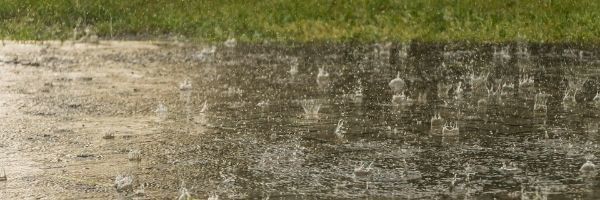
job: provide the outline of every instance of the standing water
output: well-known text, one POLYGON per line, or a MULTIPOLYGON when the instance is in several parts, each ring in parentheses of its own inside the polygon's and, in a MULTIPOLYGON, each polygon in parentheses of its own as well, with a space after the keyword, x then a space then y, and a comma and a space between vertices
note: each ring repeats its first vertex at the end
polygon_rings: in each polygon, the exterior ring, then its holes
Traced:
POLYGON ((0 50, 0 85, 3 89, 1 103, 3 153, 0 161, 6 169, 2 199, 46 198, 57 199, 87 198, 210 199, 510 199, 598 199, 600 195, 598 172, 598 145, 600 50, 594 48, 545 45, 401 44, 359 45, 250 45, 238 43, 233 39, 221 45, 205 47, 129 42, 100 42, 96 44, 51 44, 46 45, 8 43, 0 50), (588 52, 582 57, 576 52, 588 52))

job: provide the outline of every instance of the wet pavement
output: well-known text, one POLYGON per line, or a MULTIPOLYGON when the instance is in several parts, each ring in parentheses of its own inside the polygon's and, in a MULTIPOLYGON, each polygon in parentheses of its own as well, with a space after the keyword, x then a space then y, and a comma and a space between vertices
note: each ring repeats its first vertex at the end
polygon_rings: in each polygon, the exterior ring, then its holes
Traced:
POLYGON ((6 172, 6 181, 0 181, 0 198, 5 199, 174 199, 188 195, 195 199, 534 199, 600 199, 600 178, 594 165, 599 163, 600 85, 600 49, 586 46, 514 43, 510 44, 266 44, 189 45, 161 42, 101 42, 97 44, 64 42, 5 42, 0 48, 0 132, 1 142, 0 165, 6 172))

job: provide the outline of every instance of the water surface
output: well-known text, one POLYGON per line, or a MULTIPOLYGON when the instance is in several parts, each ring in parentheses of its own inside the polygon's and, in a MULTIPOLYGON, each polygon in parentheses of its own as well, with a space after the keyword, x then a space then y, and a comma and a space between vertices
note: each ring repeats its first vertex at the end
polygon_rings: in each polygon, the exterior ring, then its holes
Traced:
POLYGON ((255 198, 286 199, 346 199, 361 198, 384 199, 420 198, 511 199, 532 198, 571 199, 597 199, 600 195, 597 170, 579 170, 586 161, 599 164, 598 135, 600 104, 593 99, 600 90, 598 48, 577 46, 528 44, 393 44, 355 45, 325 44, 281 45, 277 44, 224 46, 218 44, 214 55, 209 47, 129 42, 102 42, 98 44, 6 44, 0 52, 2 133, 4 154, 0 158, 8 177, 4 184, 2 198, 176 198, 183 187, 195 198, 203 199, 218 195, 220 199, 255 198), (114 187, 115 177, 120 174, 133 176, 136 194, 118 193, 114 187), (459 127, 458 135, 442 134, 430 126, 437 115, 445 124, 459 127), (317 114, 306 114, 302 106, 306 99, 321 106, 317 114), (387 84, 398 75, 405 83, 401 92, 393 91, 387 84), (141 161, 130 161, 127 156, 132 149, 141 151, 141 161), (193 86, 188 90, 180 90, 179 84, 187 79, 193 86), (317 82, 319 67, 330 75, 317 82), (546 103, 536 105, 536 95, 546 97, 546 103), (162 102, 167 111, 154 112, 162 102), (336 127, 341 120, 345 122, 336 135, 336 127), (114 139, 102 139, 108 133, 114 134, 114 139), (297 66, 297 72, 290 73, 291 66, 297 66))

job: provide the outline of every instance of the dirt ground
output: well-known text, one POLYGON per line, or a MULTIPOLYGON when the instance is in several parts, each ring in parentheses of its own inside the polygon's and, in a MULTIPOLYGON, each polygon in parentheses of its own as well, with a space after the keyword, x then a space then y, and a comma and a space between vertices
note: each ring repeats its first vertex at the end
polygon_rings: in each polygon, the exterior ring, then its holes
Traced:
MULTIPOLYGON (((79 199, 86 198, 113 199, 119 197, 114 186, 115 177, 120 174, 130 174, 142 176, 163 169, 152 159, 144 159, 140 162, 129 162, 128 151, 136 149, 149 149, 170 138, 157 136, 160 127, 153 112, 157 102, 170 100, 161 98, 159 94, 178 93, 177 83, 187 75, 180 73, 196 59, 193 55, 174 51, 186 51, 182 45, 147 42, 115 42, 105 41, 95 44, 48 41, 44 42, 20 42, 4 41, 0 47, 0 133, 1 141, 0 166, 6 173, 7 180, 0 182, 0 199, 79 199), (102 139, 106 135, 114 134, 115 139, 102 139)), ((172 198, 178 194, 177 187, 163 187, 159 180, 149 180, 144 181, 144 194, 137 197, 172 198)))

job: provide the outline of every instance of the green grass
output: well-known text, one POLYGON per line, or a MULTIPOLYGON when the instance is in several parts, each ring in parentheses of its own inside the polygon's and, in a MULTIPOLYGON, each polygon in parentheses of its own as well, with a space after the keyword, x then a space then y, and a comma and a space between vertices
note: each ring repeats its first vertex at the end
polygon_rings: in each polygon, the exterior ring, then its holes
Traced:
POLYGON ((412 40, 431 41, 454 41, 499 42, 522 40, 537 42, 600 42, 600 1, 596 0, 265 0, 259 1, 243 0, 81 0, 0 0, 0 37, 7 39, 70 39, 74 27, 92 25, 102 38, 126 38, 161 39, 178 36, 197 41, 222 41, 232 36, 247 42, 271 41, 292 42, 325 41, 343 42, 348 41, 408 41, 412 40))

